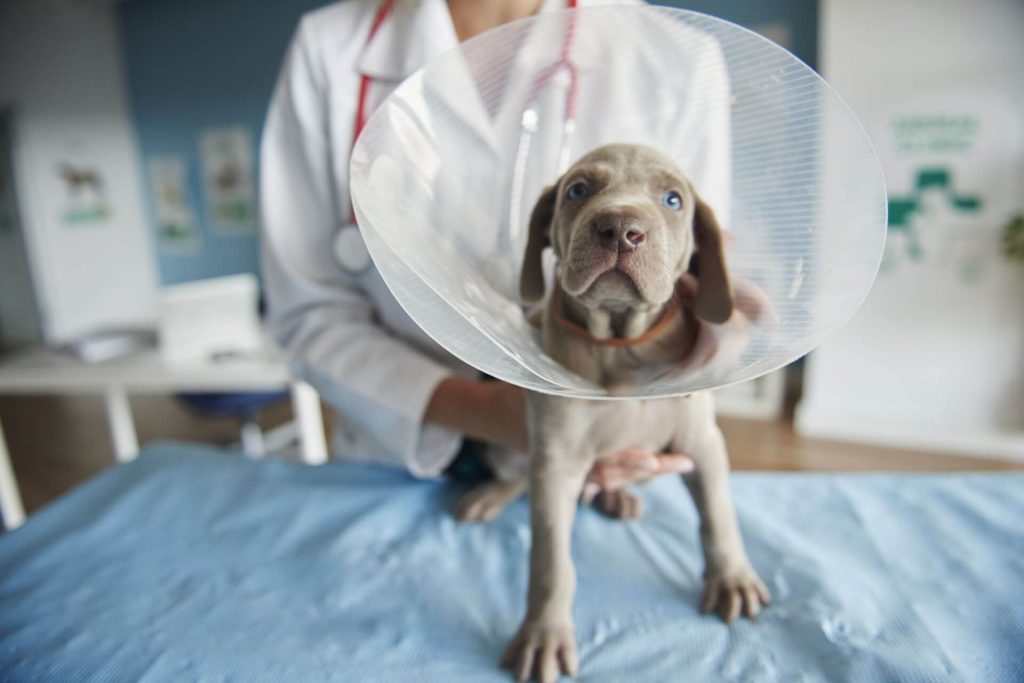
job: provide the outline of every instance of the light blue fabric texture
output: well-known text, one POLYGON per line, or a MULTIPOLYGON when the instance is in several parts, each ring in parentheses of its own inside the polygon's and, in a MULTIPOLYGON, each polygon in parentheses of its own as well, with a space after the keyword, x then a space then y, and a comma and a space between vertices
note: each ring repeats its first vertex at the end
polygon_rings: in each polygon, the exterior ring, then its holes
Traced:
MULTIPOLYGON (((277 461, 255 462, 202 447, 168 444, 150 448, 137 462, 111 469, 32 517, 22 529, 0 537, 0 681, 303 681, 478 682, 511 680, 497 663, 523 612, 529 539, 526 502, 519 501, 492 525, 458 526, 448 514, 462 488, 446 482, 417 482, 400 473, 339 463, 314 468, 277 461)), ((621 524, 582 508, 573 535, 579 580, 575 612, 583 681, 1024 681, 1024 476, 853 476, 738 474, 732 485, 749 555, 776 599, 758 621, 727 625, 696 612, 702 570, 695 511, 680 481, 666 478, 640 489, 648 514, 638 522, 621 524)))

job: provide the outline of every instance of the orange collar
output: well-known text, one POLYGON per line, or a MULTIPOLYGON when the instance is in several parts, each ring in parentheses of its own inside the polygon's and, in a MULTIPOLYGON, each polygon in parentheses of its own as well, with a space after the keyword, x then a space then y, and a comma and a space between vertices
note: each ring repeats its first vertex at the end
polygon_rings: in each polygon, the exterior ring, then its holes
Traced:
POLYGON ((575 335, 582 338, 591 343, 604 346, 619 347, 629 347, 645 343, 663 331, 677 316, 681 309, 678 292, 673 295, 658 321, 645 332, 639 336, 632 338, 619 338, 599 339, 593 336, 587 329, 557 313, 554 316, 554 321, 558 326, 575 335))

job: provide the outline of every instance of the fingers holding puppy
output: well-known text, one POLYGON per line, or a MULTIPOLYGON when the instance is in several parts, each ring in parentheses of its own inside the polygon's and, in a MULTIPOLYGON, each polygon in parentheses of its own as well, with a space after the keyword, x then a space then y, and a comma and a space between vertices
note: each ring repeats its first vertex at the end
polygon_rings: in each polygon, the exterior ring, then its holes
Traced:
POLYGON ((654 454, 638 448, 631 448, 619 452, 596 462, 587 477, 587 483, 595 485, 590 487, 589 491, 594 494, 600 490, 610 491, 620 489, 626 486, 644 482, 656 476, 664 474, 685 474, 695 469, 692 460, 684 454, 676 453, 654 454))

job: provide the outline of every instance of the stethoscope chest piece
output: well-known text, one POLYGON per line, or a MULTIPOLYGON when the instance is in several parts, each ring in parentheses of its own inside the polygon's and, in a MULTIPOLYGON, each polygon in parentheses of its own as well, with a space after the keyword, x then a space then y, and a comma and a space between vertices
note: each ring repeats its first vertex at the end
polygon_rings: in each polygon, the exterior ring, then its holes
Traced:
POLYGON ((370 266, 372 261, 364 240, 358 228, 351 223, 342 227, 334 236, 333 249, 335 260, 348 275, 360 275, 366 272, 370 266))

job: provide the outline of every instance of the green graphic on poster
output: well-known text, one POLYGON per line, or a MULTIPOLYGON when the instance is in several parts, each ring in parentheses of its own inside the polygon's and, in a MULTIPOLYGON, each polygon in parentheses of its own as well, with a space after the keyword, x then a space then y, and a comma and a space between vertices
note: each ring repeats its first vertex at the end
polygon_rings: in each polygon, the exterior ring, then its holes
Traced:
POLYGON ((943 198, 947 209, 953 211, 967 213, 977 213, 983 204, 979 196, 958 193, 954 187, 950 170, 943 168, 928 168, 917 171, 911 194, 888 197, 889 233, 905 232, 906 255, 913 260, 920 260, 924 255, 914 219, 915 215, 926 211, 925 194, 930 191, 938 192, 943 198))
POLYGON ((888 237, 882 267, 884 273, 907 267, 950 268, 965 285, 980 280, 995 255, 991 235, 1000 220, 991 202, 993 186, 982 179, 986 177, 985 155, 991 153, 993 127, 982 125, 983 115, 979 113, 952 113, 939 111, 932 113, 918 111, 894 114, 889 120, 886 170, 890 187, 888 237))

